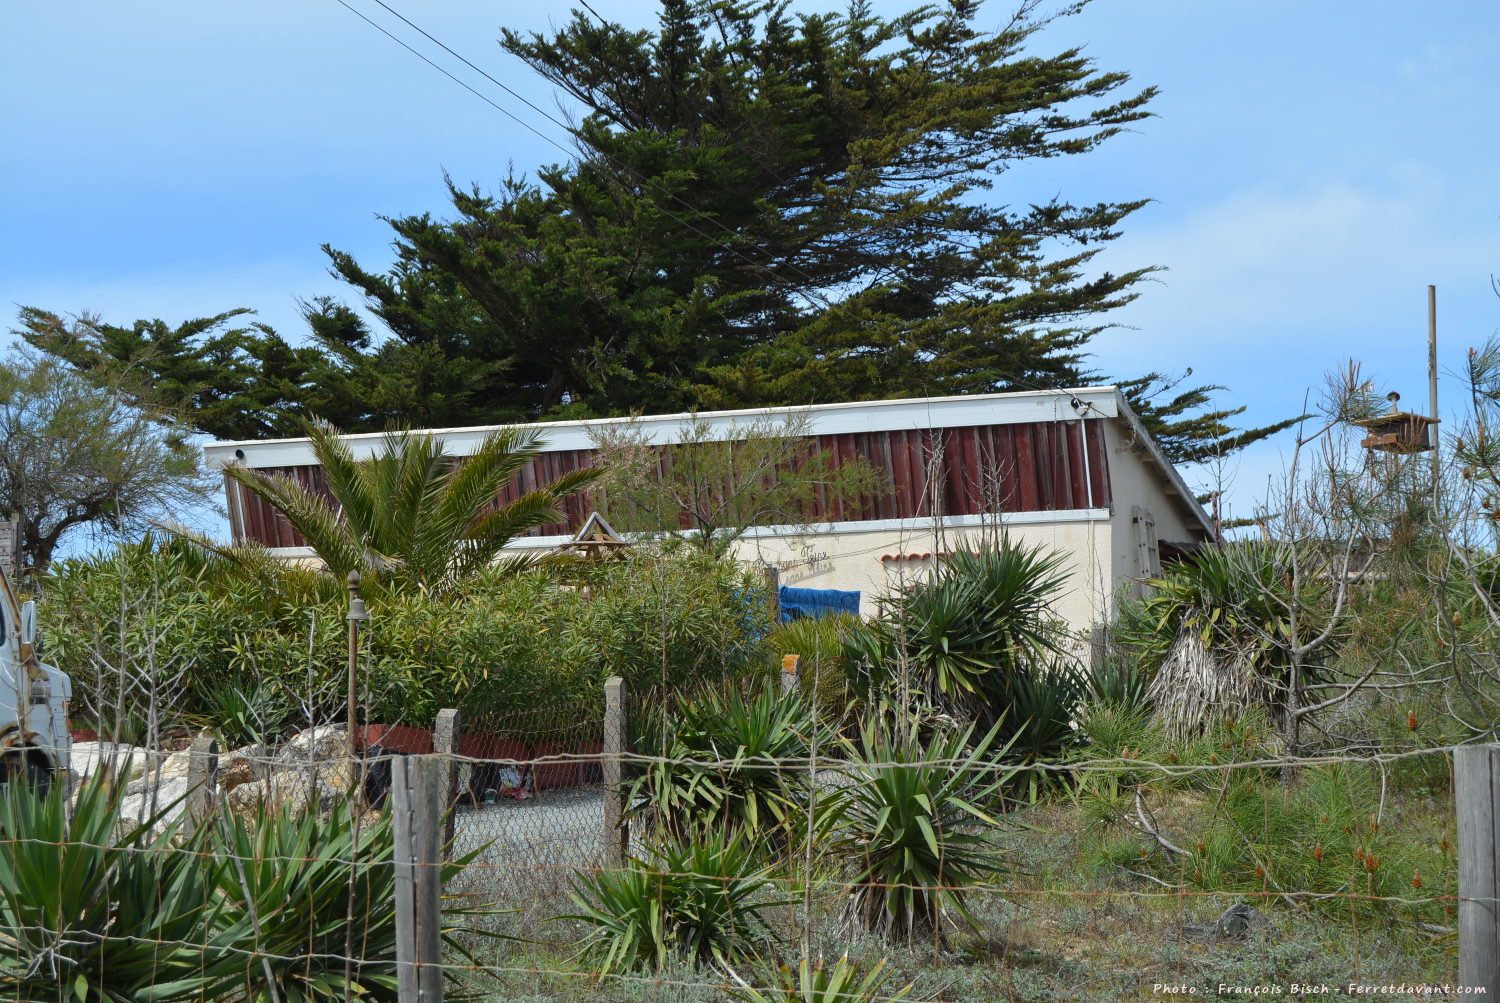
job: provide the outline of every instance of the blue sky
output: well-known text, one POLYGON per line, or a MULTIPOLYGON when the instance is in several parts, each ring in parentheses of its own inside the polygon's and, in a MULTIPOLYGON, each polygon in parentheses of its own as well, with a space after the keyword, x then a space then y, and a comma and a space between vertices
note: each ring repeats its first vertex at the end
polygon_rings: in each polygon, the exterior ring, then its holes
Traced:
MULTIPOLYGON (((1491 69, 1500 44, 1500 5, 1488 0, 1437 0, 1419 5, 1388 0, 1098 0, 1036 38, 1038 51, 1082 43, 1102 68, 1130 71, 1138 84, 1161 87, 1154 118, 1091 155, 1028 166, 1000 180, 995 193, 1003 201, 1152 199, 1099 261, 1114 270, 1150 264, 1166 269, 1093 345, 1097 369, 1114 376, 1193 367, 1193 381, 1226 385, 1222 400, 1251 405, 1245 421, 1263 423, 1299 411, 1305 391, 1350 355, 1362 360, 1369 375, 1425 406, 1426 285, 1438 285, 1442 369, 1458 370, 1464 351, 1500 328, 1500 302, 1489 285, 1497 254, 1500 79, 1491 69)), ((244 305, 287 334, 300 331, 295 299, 350 292, 328 276, 319 245, 327 241, 373 268, 389 261, 389 231, 376 216, 445 211, 441 173, 491 186, 512 166, 526 173, 565 154, 421 62, 333 0, 274 0, 232 5, 166 0, 134 5, 81 0, 68 4, 11 5, 0 24, 0 126, 8 140, 0 171, 0 307, 13 322, 15 305, 100 314, 116 324, 151 316, 175 322, 244 305)), ((567 18, 567 3, 386 2, 560 119, 569 108, 495 44, 499 26, 542 30, 567 18)), ((566 147, 560 128, 436 50, 369 0, 347 0, 566 147)), ((1286 436, 1246 452, 1230 486, 1234 512, 1246 516, 1290 447, 1286 436)), ((651 21, 654 4, 597 0, 595 10, 633 27, 651 21)), ((980 24, 998 25, 1012 7, 991 1, 980 24)), ((1457 382, 1443 379, 1444 409, 1459 402, 1457 382)))

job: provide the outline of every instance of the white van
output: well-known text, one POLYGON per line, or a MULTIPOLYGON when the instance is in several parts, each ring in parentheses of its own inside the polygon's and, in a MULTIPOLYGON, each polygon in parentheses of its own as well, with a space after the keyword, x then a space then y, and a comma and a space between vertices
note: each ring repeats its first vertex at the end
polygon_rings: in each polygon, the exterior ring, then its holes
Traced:
POLYGON ((0 785, 20 778, 40 790, 48 786, 56 773, 69 770, 72 745, 68 724, 68 707, 71 696, 71 681, 65 673, 39 661, 35 602, 20 603, 5 574, 0 570, 0 679, 0 785))

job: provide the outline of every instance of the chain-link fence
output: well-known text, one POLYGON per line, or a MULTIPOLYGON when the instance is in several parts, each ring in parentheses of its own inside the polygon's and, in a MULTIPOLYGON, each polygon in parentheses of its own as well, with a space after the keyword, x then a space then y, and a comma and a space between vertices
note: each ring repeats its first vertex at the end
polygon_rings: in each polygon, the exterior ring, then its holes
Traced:
POLYGON ((398 999, 401 974, 424 930, 433 936, 446 993, 495 1000, 942 1000, 1139 999, 1167 995, 1470 995, 1494 959, 1494 796, 1487 777, 1500 774, 1487 747, 1337 750, 1293 759, 1277 755, 1251 722, 1232 722, 1174 751, 1133 747, 1070 762, 1021 762, 990 738, 946 723, 866 719, 835 728, 811 724, 791 693, 728 700, 739 725, 705 738, 689 716, 638 705, 629 728, 598 720, 571 720, 566 708, 458 723, 457 731, 366 728, 355 759, 345 731, 307 732, 277 750, 217 756, 206 746, 144 764, 87 749, 77 765, 101 780, 39 798, 8 792, 0 822, 0 997, 18 999, 398 999), (442 912, 402 920, 402 883, 428 872, 441 876, 442 912), (419 812, 452 822, 452 841, 424 858, 410 835, 419 812), (402 761, 441 763, 441 786, 413 796, 402 761))

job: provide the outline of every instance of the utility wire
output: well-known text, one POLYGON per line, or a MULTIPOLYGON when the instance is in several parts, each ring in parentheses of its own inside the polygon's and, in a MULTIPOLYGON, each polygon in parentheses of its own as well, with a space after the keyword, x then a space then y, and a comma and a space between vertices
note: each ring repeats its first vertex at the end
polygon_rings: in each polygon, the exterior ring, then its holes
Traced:
MULTIPOLYGON (((335 1, 409 52, 544 141, 571 157, 575 152, 463 80, 344 0, 335 1)), ((459 53, 382 0, 373 0, 381 7, 425 38, 564 131, 571 131, 567 125, 459 53)), ((661 211, 688 229, 764 272, 771 280, 816 306, 832 310, 834 305, 819 293, 798 287, 779 275, 768 265, 751 259, 737 248, 706 233, 690 222, 661 206, 661 211)), ((599 154, 614 166, 634 175, 640 183, 654 187, 688 210, 734 237, 739 237, 733 229, 713 218, 605 151, 599 150, 599 154)), ((1046 394, 1071 397, 1075 410, 1087 411, 1093 409, 1092 403, 1083 403, 1064 389, 1044 386, 1014 374, 1007 379, 1008 383, 1046 394)), ((818 280, 788 260, 784 265, 813 283, 818 280)), ((975 250, 951 238, 937 238, 965 250, 975 250)), ((585 2, 589 12, 605 27, 608 23, 585 2)), ((1020 363, 1019 357, 1011 355, 1012 361, 1020 363)))
MULTIPOLYGON (((570 127, 474 63, 382 0, 373 0, 382 8, 437 46, 567 133, 570 127)), ((824 309, 832 309, 832 304, 814 291, 803 289, 777 276, 771 269, 775 263, 756 261, 731 244, 718 240, 663 207, 662 211, 684 226, 755 267, 764 271, 791 292, 824 309)), ((739 238, 737 232, 665 188, 656 180, 648 177, 603 150, 598 151, 611 165, 632 175, 638 183, 653 187, 700 219, 723 230, 732 237, 739 238)), ((528 125, 529 130, 571 157, 575 152, 551 137, 528 125)), ((789 260, 782 265, 796 272, 812 284, 818 280, 789 260)), ((362 14, 360 16, 411 51, 416 51, 362 14)), ((340 4, 353 10, 345 0, 337 0, 340 4)), ((519 122, 516 116, 507 111, 507 115, 519 122)), ((432 62, 423 56, 424 61, 432 62)))

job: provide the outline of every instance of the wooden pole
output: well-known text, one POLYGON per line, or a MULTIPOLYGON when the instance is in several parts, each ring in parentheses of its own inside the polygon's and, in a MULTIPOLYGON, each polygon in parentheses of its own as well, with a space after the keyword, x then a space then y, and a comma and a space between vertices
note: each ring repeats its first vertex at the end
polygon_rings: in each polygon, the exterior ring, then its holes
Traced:
POLYGON ((779 569, 772 566, 763 567, 763 577, 765 584, 770 617, 772 628, 780 624, 781 616, 779 569))
POLYGON ((188 797, 186 808, 191 825, 195 828, 202 825, 210 816, 213 807, 219 750, 218 741, 206 732, 195 737, 190 745, 187 777, 188 797))
POLYGON ((402 1003, 441 1003, 443 991, 441 932, 442 809, 445 792, 441 786, 442 765, 436 756, 397 756, 392 759, 393 826, 396 899, 398 1000, 402 1003))
MULTIPOLYGON (((1428 285, 1428 324, 1429 330, 1428 359, 1430 403, 1430 416, 1434 419, 1438 419, 1438 381, 1436 295, 1436 285, 1428 285)), ((1432 471, 1434 500, 1438 497, 1441 462, 1440 437, 1435 424, 1429 429, 1432 440, 1432 471)))
POLYGON ((1458 878, 1459 984, 1467 988, 1481 986, 1489 997, 1500 991, 1500 898, 1500 825, 1500 745, 1464 746, 1455 750, 1454 760, 1459 864, 1458 878))
POLYGON ((623 770, 623 759, 628 743, 628 730, 625 681, 620 677, 611 677, 605 683, 605 710, 602 767, 605 790, 604 813, 604 855, 607 866, 622 867, 628 857, 629 843, 629 830, 624 815, 626 809, 623 770))
POLYGON ((434 753, 438 756, 441 767, 440 784, 444 800, 442 839, 444 847, 451 847, 454 836, 456 807, 459 795, 458 786, 459 774, 457 758, 459 751, 461 717, 458 709, 441 709, 436 717, 434 733, 434 753))
POLYGON ((800 654, 784 654, 782 658, 781 691, 784 697, 800 687, 799 673, 800 667, 800 654))

